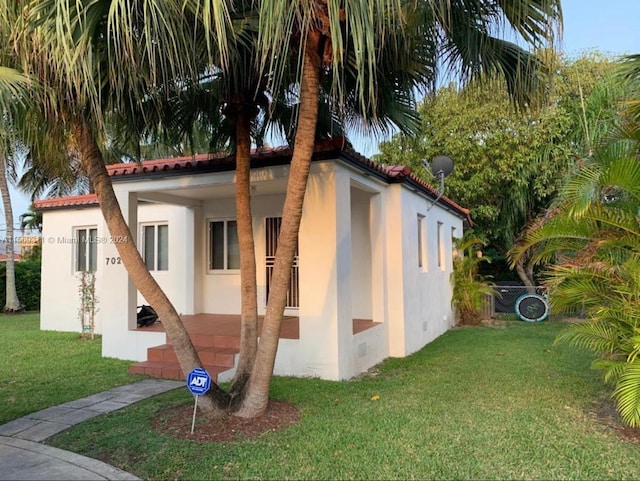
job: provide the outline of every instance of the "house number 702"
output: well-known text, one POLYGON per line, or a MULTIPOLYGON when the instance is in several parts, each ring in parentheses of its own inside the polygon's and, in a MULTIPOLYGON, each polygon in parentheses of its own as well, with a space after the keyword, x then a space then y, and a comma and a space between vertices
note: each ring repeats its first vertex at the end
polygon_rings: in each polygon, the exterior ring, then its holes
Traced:
POLYGON ((121 264, 121 258, 119 257, 107 257, 106 260, 106 265, 110 265, 121 264))

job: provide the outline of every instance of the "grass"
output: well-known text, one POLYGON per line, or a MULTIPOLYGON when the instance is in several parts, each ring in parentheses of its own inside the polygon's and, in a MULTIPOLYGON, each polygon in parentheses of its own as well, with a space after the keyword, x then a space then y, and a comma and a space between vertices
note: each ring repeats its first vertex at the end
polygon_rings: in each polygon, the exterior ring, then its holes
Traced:
POLYGON ((120 385, 130 383, 143 377, 128 375, 126 368, 131 362, 101 358, 101 343, 99 339, 92 341, 81 339, 77 333, 68 333, 39 330, 39 317, 38 312, 18 315, 0 315, 0 351, 3 359, 0 368, 0 424, 42 409, 76 399, 120 385))
POLYGON ((564 345, 551 345, 564 324, 555 322, 531 323, 503 321, 503 326, 453 329, 409 358, 387 360, 370 373, 350 382, 332 382, 315 379, 274 378, 271 397, 293 403, 303 412, 300 423, 285 430, 269 433, 255 440, 226 444, 199 444, 192 441, 180 441, 151 430, 151 420, 172 406, 194 403, 186 388, 153 398, 126 409, 87 421, 49 440, 50 444, 109 462, 146 479, 638 479, 640 472, 639 446, 622 438, 618 431, 596 419, 595 408, 607 396, 598 374, 590 370, 591 355, 564 345))

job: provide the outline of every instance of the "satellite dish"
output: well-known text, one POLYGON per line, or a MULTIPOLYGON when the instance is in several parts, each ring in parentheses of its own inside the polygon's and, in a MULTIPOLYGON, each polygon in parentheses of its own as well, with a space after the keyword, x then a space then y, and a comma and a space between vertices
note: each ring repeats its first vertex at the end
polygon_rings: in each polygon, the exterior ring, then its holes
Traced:
MULTIPOLYGON (((437 197, 433 200, 427 208, 429 211, 439 199, 443 196, 445 188, 444 181, 445 177, 449 175, 453 171, 454 163, 450 157, 443 155, 435 156, 430 165, 431 172, 434 178, 439 180, 440 185, 437 197)), ((423 165, 427 170, 429 167, 429 163, 424 160, 423 165)))
POLYGON ((434 177, 438 178, 439 176, 445 177, 449 175, 453 171, 454 163, 452 159, 447 156, 441 155, 434 158, 431 163, 431 171, 434 177))

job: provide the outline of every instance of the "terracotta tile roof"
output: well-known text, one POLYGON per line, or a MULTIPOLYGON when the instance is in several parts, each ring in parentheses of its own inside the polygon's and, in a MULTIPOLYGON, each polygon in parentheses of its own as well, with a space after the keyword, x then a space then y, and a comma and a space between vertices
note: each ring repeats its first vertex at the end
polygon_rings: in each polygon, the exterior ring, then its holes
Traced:
POLYGON ((97 195, 93 194, 86 194, 84 195, 71 196, 56 198, 38 200, 34 201, 34 209, 43 209, 67 207, 83 206, 98 205, 97 195))
MULTIPOLYGON (((414 186, 427 193, 435 199, 439 194, 438 190, 436 189, 421 178, 414 174, 409 166, 386 166, 366 158, 351 148, 347 148, 342 151, 346 152, 359 163, 382 174, 387 177, 387 182, 404 182, 413 184, 414 186)), ((448 197, 443 195, 437 203, 444 204, 460 214, 467 220, 470 225, 473 225, 470 215, 469 209, 463 207, 448 197)))
MULTIPOLYGON (((143 161, 139 163, 109 164, 106 169, 111 177, 121 177, 131 175, 162 173, 178 173, 185 170, 214 170, 218 171, 225 170, 231 170, 235 168, 235 156, 231 154, 221 154, 205 154, 143 161)), ((274 160, 278 163, 288 163, 292 155, 292 150, 289 146, 264 149, 252 149, 251 153, 252 159, 252 167, 256 167, 261 164, 272 165, 274 160)), ((314 159, 323 158, 328 158, 326 154, 341 150, 344 140, 343 136, 318 142, 314 150, 314 159)))
MULTIPOLYGON (((181 175, 190 171, 205 172, 233 170, 235 166, 235 157, 230 154, 200 154, 198 155, 150 160, 134 163, 113 164, 107 166, 108 174, 116 181, 126 181, 125 177, 134 175, 153 176, 163 174, 181 175)), ((409 166, 384 166, 363 156, 347 145, 344 137, 335 137, 318 143, 314 150, 314 160, 341 159, 364 170, 375 174, 387 183, 408 183, 435 199, 438 195, 438 191, 413 173, 409 166)), ((292 156, 292 149, 288 147, 252 149, 252 168, 276 165, 288 164, 292 156)), ((35 201, 35 209, 43 209, 97 205, 97 197, 93 194, 35 201)), ((437 202, 450 208, 471 222, 468 209, 464 208, 446 196, 442 196, 437 202)))
MULTIPOLYGON (((9 257, 5 254, 7 253, 0 253, 0 262, 6 262, 8 258, 9 257)), ((22 256, 20 254, 14 253, 14 259, 15 261, 19 261, 22 260, 22 256)))

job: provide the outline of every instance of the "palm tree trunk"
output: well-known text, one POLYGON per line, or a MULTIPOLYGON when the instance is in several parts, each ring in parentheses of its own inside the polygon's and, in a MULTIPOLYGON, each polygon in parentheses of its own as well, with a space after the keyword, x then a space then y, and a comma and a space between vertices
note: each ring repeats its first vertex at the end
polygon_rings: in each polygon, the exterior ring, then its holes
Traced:
MULTIPOLYGON (((130 230, 122 214, 100 151, 92 131, 83 120, 76 120, 72 128, 80 152, 83 165, 97 195, 100 207, 111 236, 127 240, 115 245, 129 275, 140 292, 157 312, 177 356, 180 366, 185 374, 197 367, 202 367, 199 357, 183 324, 173 305, 149 272, 139 253, 130 230)), ((220 415, 228 404, 228 395, 213 382, 208 395, 201 396, 198 405, 207 415, 220 415)))
POLYGON ((6 165, 4 161, 0 164, 0 194, 2 197, 6 227, 6 301, 4 309, 5 312, 18 312, 22 310, 22 306, 17 295, 15 276, 14 239, 13 216, 10 196, 6 174, 6 165))
POLYGON ((258 332, 257 289, 255 250, 252 222, 250 183, 251 144, 250 129, 250 118, 241 107, 236 118, 236 215, 238 239, 240 256, 241 294, 241 334, 239 360, 237 370, 233 380, 230 391, 234 404, 241 402, 246 384, 256 357, 258 332))
POLYGON ((266 410, 270 383, 272 378, 279 339, 280 330, 284 312, 292 267, 296 249, 303 204, 314 146, 318 110, 321 62, 318 53, 319 33, 310 31, 304 58, 301 84, 299 116, 283 212, 283 216, 266 313, 262 328, 256 359, 247 385, 244 400, 233 413, 237 416, 250 418, 259 416, 266 410))

